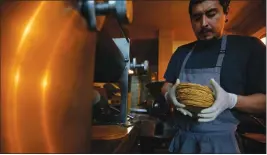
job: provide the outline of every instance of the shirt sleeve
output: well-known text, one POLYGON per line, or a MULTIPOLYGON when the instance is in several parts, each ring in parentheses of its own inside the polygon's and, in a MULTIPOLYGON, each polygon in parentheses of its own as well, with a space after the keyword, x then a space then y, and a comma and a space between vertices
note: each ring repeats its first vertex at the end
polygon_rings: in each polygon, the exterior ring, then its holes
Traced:
POLYGON ((250 38, 249 42, 250 48, 250 56, 247 66, 248 64, 247 71, 247 81, 246 94, 249 95, 257 93, 261 93, 266 94, 266 47, 262 42, 262 41, 257 38, 253 38, 255 37, 251 38, 250 38))
POLYGON ((178 55, 177 55, 179 47, 174 53, 171 58, 168 64, 167 68, 165 72, 164 77, 166 81, 167 82, 171 83, 175 83, 177 78, 177 75, 178 55))

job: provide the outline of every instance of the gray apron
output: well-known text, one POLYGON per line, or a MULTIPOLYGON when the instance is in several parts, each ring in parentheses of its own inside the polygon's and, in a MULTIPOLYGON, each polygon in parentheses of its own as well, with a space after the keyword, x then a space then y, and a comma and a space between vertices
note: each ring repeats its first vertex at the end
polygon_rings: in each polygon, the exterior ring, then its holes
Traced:
MULTIPOLYGON (((209 153, 224 154, 229 153, 233 154, 236 153, 240 153, 237 142, 235 137, 235 133, 237 126, 239 122, 232 114, 230 110, 224 110, 215 120, 210 122, 200 123, 185 115, 179 114, 175 121, 178 131, 170 144, 169 151, 175 153, 188 153, 192 154, 199 153, 205 154, 209 153)), ((186 82, 195 83, 203 85, 210 85, 210 79, 213 78, 220 84, 220 74, 224 56, 225 56, 226 46, 227 40, 227 36, 223 36, 221 43, 221 49, 217 60, 216 67, 212 68, 192 69, 185 69, 185 66, 193 51, 194 47, 187 55, 182 65, 181 70, 179 76, 178 76, 181 82, 186 82)))

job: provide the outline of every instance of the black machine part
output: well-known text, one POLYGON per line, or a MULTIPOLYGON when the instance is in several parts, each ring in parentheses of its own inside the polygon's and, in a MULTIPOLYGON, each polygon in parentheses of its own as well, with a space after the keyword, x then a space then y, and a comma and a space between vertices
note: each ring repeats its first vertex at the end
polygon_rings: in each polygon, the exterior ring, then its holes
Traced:
POLYGON ((161 89, 164 83, 164 81, 158 81, 154 82, 151 82, 146 85, 147 89, 148 87, 149 92, 153 97, 154 99, 161 95, 161 89))
POLYGON ((95 70, 94 81, 97 82, 116 82, 120 79, 124 69, 125 69, 126 63, 123 54, 122 54, 117 46, 111 38, 112 37, 106 37, 109 35, 105 31, 101 31, 98 35, 98 39, 96 47, 95 66, 95 70))
MULTIPOLYGON (((102 96, 101 96, 99 101, 93 105, 93 123, 96 124, 119 124, 120 120, 120 113, 121 113, 119 109, 118 108, 108 104, 108 101, 102 96)), ((134 117, 130 115, 128 115, 126 116, 130 119, 133 119, 134 117)))

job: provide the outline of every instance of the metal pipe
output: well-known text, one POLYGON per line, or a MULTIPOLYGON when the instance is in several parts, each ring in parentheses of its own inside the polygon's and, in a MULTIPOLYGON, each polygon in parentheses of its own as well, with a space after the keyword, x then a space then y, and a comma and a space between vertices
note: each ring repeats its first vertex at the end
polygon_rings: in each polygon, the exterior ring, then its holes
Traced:
POLYGON ((128 103, 127 98, 128 100, 128 67, 126 66, 124 71, 123 72, 122 76, 119 82, 121 93, 121 103, 120 107, 121 117, 121 123, 125 124, 127 120, 127 115, 128 103))
POLYGON ((116 7, 112 7, 109 3, 105 2, 99 2, 95 4, 95 7, 96 15, 106 15, 112 12, 115 8, 116 7))
POLYGON ((118 47, 121 53, 123 54, 124 60, 126 64, 120 79, 119 82, 121 93, 121 103, 120 107, 121 115, 121 123, 125 124, 127 120, 128 102, 128 72, 130 65, 129 56, 130 46, 128 42, 124 42, 126 41, 122 38, 115 38, 113 40, 118 47))

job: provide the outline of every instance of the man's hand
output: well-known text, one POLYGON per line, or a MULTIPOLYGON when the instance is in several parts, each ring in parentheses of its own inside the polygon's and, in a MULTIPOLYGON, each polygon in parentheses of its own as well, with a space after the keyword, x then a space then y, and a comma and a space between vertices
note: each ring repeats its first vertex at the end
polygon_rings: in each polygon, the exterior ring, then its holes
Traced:
POLYGON ((201 111, 201 113, 197 115, 201 118, 197 120, 200 122, 207 122, 212 121, 221 113, 225 110, 227 109, 231 109, 236 106, 237 100, 237 95, 229 93, 228 93, 213 79, 211 79, 211 83, 215 92, 216 99, 213 105, 212 106, 201 111))
POLYGON ((192 115, 188 110, 184 109, 185 105, 178 102, 176 98, 175 91, 176 93, 176 87, 180 84, 180 80, 178 79, 177 79, 175 84, 173 85, 169 91, 165 93, 165 98, 167 102, 175 105, 176 109, 182 113, 182 114, 187 115, 191 117, 192 117, 192 115))

